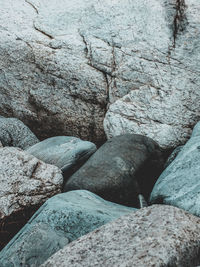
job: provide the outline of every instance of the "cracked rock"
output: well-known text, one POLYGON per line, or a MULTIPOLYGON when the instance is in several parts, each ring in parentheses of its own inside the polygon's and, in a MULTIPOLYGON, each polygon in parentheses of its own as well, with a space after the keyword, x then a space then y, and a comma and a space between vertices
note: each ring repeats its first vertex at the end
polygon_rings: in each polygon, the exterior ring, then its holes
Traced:
POLYGON ((70 242, 117 218, 128 213, 135 211, 135 209, 115 204, 104 200, 89 191, 77 190, 71 192, 60 194, 50 199, 41 207, 21 230, 0 253, 0 267, 12 266, 14 267, 23 266, 38 266, 47 260, 52 255, 70 242))
POLYGON ((30 217, 32 210, 44 203, 48 198, 60 192, 62 187, 63 179, 61 171, 55 166, 46 164, 34 157, 16 148, 10 147, 1 148, 0 159, 0 247, 6 244, 9 240, 26 220, 28 216, 30 217))
POLYGON ((32 133, 30 129, 26 126, 19 120, 15 118, 8 118, 0 117, 0 139, 2 146, 9 146, 18 147, 22 149, 26 149, 31 146, 34 145, 39 142, 38 138, 32 133))
POLYGON ((0 109, 2 115, 17 117, 27 124, 41 138, 45 138, 58 135, 77 136, 85 140, 100 142, 104 139, 103 120, 107 111, 104 127, 107 137, 125 133, 133 133, 145 135, 152 138, 165 148, 172 148, 184 143, 190 135, 193 125, 199 120, 200 102, 199 86, 200 82, 200 44, 199 40, 200 16, 200 5, 198 0, 154 0, 150 1, 142 0, 115 0, 73 0, 42 0, 17 1, 9 0, 5 1, 1 0, 0 37, 0 109))
POLYGON ((182 210, 175 207, 163 205, 154 205, 123 216, 113 222, 109 223, 69 244, 49 258, 41 267, 53 267, 57 266, 62 267, 68 266, 79 267, 85 266, 89 267, 98 266, 103 266, 107 267, 114 266, 118 267, 125 266, 129 267, 134 266, 142 266, 146 267, 153 266, 182 266, 180 267, 196 266, 200 264, 200 219, 194 216, 189 214, 182 210))

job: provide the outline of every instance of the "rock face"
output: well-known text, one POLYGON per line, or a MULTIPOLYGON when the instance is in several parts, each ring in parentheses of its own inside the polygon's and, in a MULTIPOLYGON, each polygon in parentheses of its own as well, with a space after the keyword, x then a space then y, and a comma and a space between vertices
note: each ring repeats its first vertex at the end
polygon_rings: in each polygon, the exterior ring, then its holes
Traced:
POLYGON ((190 212, 191 213, 200 216, 200 197, 199 193, 200 183, 200 128, 200 121, 195 127, 193 131, 192 135, 190 139, 178 154, 174 161, 166 168, 159 178, 154 187, 150 199, 151 203, 162 203, 179 207, 190 212))
POLYGON ((97 194, 107 200, 130 206, 138 207, 138 195, 141 194, 148 198, 155 182, 162 170, 163 164, 163 158, 162 153, 158 145, 154 141, 149 138, 138 135, 127 134, 113 138, 100 147, 80 169, 70 177, 64 187, 64 191, 67 191, 79 189, 85 189, 97 194))
POLYGON ((200 234, 200 219, 177 208, 163 205, 155 205, 124 216, 119 219, 104 226, 73 242, 55 254, 42 265, 42 267, 65 266, 71 266, 75 267, 82 266, 134 266, 150 266, 197 266, 200 262, 200 246, 199 242, 200 234))
POLYGON ((22 266, 38 266, 48 259, 50 256, 70 242, 87 233, 90 232, 104 224, 123 215, 134 211, 134 208, 129 208, 106 201, 102 199, 90 192, 79 190, 81 191, 76 191, 60 194, 48 200, 37 212, 25 226, 10 242, 0 253, 0 267, 11 266, 15 267, 22 266))
POLYGON ((27 219, 35 208, 43 204, 46 199, 61 191, 63 179, 61 172, 56 166, 48 165, 42 162, 36 158, 16 148, 1 148, 0 159, 0 248, 9 241, 9 240, 17 231, 27 219))
POLYGON ((67 135, 78 136, 83 139, 99 141, 104 138, 102 121, 109 105, 109 109, 104 124, 105 130, 108 137, 130 132, 149 136, 155 140, 164 147, 174 147, 186 141, 191 132, 191 128, 199 118, 200 82, 200 44, 199 40, 200 4, 198 0, 171 0, 167 1, 155 0, 150 1, 142 0, 131 1, 127 0, 85 0, 81 1, 59 0, 29 0, 25 1, 1 0, 0 32, 1 36, 0 45, 0 114, 18 117, 33 129, 39 137, 61 135, 67 135))
POLYGON ((38 138, 32 133, 28 127, 24 125, 21 121, 15 118, 5 118, 1 116, 0 119, 0 140, 3 146, 12 146, 22 148, 20 149, 25 149, 39 142, 38 138))
POLYGON ((55 165, 61 169, 65 178, 66 179, 74 173, 96 150, 96 146, 90 142, 80 140, 79 138, 62 136, 55 137, 49 138, 29 148, 27 151, 29 153, 41 160, 47 163, 55 165))

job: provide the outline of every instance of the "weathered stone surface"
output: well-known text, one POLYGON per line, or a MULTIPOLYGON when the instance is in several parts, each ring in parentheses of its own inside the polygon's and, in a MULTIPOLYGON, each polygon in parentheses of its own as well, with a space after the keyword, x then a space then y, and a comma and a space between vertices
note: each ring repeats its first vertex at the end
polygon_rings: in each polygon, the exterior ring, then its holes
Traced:
POLYGON ((66 266, 71 266, 75 267, 82 266, 117 266, 115 267, 128 266, 179 266, 185 267, 192 266, 197 266, 200 262, 200 245, 199 241, 200 235, 200 219, 177 208, 163 205, 155 205, 121 217, 117 220, 106 225, 84 236, 73 242, 55 254, 42 265, 43 267, 66 266))
POLYGON ((0 158, 0 247, 2 247, 8 240, 19 228, 19 226, 27 220, 26 216, 30 216, 31 210, 42 204, 50 197, 61 191, 63 179, 61 171, 55 166, 46 164, 34 157, 16 148, 7 147, 1 149, 0 158))
POLYGON ((200 184, 200 121, 195 127, 193 131, 192 135, 189 141, 187 142, 171 164, 166 168, 157 181, 152 191, 150 199, 151 203, 162 203, 179 207, 190 212, 191 213, 200 216, 200 196, 199 192, 200 184))
POLYGON ((0 119, 0 140, 3 146, 12 146, 22 148, 20 149, 25 149, 39 142, 38 138, 34 135, 28 127, 24 125, 24 123, 19 120, 15 118, 5 118, 1 116, 0 119))
POLYGON ((96 146, 92 143, 87 141, 82 141, 80 138, 61 136, 49 138, 29 148, 27 151, 29 153, 41 160, 47 163, 55 165, 61 169, 65 178, 66 179, 74 173, 96 150, 96 146))
POLYGON ((200 95, 199 87, 200 83, 200 44, 199 40, 200 36, 199 32, 200 22, 200 2, 197 0, 177 0, 163 1, 159 0, 149 1, 139 1, 123 1, 124 6, 126 2, 132 18, 127 15, 130 14, 126 11, 127 18, 129 21, 129 28, 126 18, 124 22, 127 26, 123 28, 120 19, 121 31, 113 40, 119 39, 118 46, 121 48, 115 48, 115 62, 116 62, 114 74, 115 88, 113 85, 113 91, 120 91, 119 99, 109 107, 104 123, 104 128, 108 138, 125 133, 135 133, 148 136, 154 139, 161 146, 165 148, 175 147, 184 143, 190 135, 192 127, 199 119, 200 105, 199 107, 200 95), (123 32, 125 39, 120 38, 123 32), (121 89, 126 88, 127 93, 121 89), (123 80, 122 86, 119 81, 123 80))
POLYGON ((37 212, 25 226, 10 242, 0 253, 0 267, 11 266, 38 266, 44 262, 53 254, 70 242, 87 233, 90 232, 106 223, 123 215, 134 211, 134 209, 112 203, 104 200, 88 191, 78 190, 57 195, 47 201, 37 212))
POLYGON ((118 136, 108 141, 95 152, 83 166, 69 178, 64 187, 64 191, 67 191, 79 189, 85 189, 97 194, 107 200, 125 205, 137 207, 139 206, 138 199, 138 194, 143 194, 147 200, 154 184, 163 169, 163 161, 164 163, 162 152, 158 145, 150 138, 137 135, 125 134, 127 135, 118 136))
POLYGON ((105 120, 105 129, 108 137, 128 132, 137 133, 151 137, 164 147, 175 147, 186 140, 191 132, 191 128, 199 118, 200 52, 199 32, 200 16, 200 4, 198 0, 171 0, 167 1, 157 0, 148 1, 144 0, 105 0, 59 0, 28 0, 24 1, 18 0, 1 1, 0 32, 1 36, 0 45, 0 99, 0 114, 12 115, 21 119, 34 130, 38 136, 73 135, 89 140, 102 140, 104 134, 102 123, 107 107, 111 104, 105 120))

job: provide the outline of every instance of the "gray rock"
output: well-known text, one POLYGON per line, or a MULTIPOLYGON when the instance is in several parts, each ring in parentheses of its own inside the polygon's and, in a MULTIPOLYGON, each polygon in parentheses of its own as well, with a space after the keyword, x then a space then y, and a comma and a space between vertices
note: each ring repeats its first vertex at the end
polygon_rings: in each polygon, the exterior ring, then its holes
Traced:
POLYGON ((61 136, 49 138, 29 148, 27 151, 29 153, 41 160, 47 163, 55 165, 61 169, 63 173, 65 180, 73 174, 96 150, 96 146, 92 143, 87 141, 82 141, 80 138, 61 136))
POLYGON ((63 179, 61 171, 55 166, 46 164, 34 157, 16 148, 10 147, 1 148, 0 159, 0 248, 5 245, 24 223, 31 214, 34 209, 41 205, 50 197, 60 192, 62 187, 63 179))
POLYGON ((52 267, 57 266, 61 267, 68 266, 78 267, 85 266, 89 267, 98 266, 109 266, 123 267, 142 266, 146 267, 153 266, 177 266, 186 267, 199 265, 200 261, 200 219, 177 208, 163 205, 155 205, 124 216, 115 221, 108 224, 86 235, 66 246, 55 254, 44 263, 41 267, 52 267))
POLYGON ((149 136, 155 140, 164 148, 175 147, 185 142, 191 132, 191 128, 199 118, 200 82, 200 44, 199 39, 200 15, 199 11, 200 5, 199 0, 172 1, 154 0, 150 1, 142 0, 115 0, 73 0, 47 0, 5 1, 1 0, 0 36, 0 85, 0 109, 2 115, 18 117, 36 131, 37 136, 46 137, 60 135, 77 136, 86 140, 101 141, 104 137, 102 124, 107 108, 109 108, 104 124, 105 130, 108 137, 130 132, 149 136))
POLYGON ((176 206, 190 212, 191 213, 200 216, 200 196, 199 194, 200 180, 200 122, 195 126, 192 135, 190 139, 184 146, 172 163, 166 168, 159 178, 154 187, 150 199, 151 203, 161 203, 176 206))
POLYGON ((0 266, 3 267, 34 266, 38 266, 44 262, 53 254, 70 242, 87 233, 92 231, 100 226, 134 210, 133 208, 129 208, 106 201, 102 199, 90 192, 78 190, 58 195, 48 200, 37 212, 25 226, 10 242, 0 253, 0 266))
POLYGON ((18 147, 22 149, 26 149, 31 146, 39 142, 38 138, 34 135, 31 131, 24 123, 19 120, 15 118, 5 118, 1 116, 0 119, 0 140, 3 146, 11 146, 18 147))
POLYGON ((125 205, 137 207, 139 206, 138 200, 139 194, 142 194, 147 200, 154 184, 163 169, 163 163, 164 161, 161 149, 159 147, 152 139, 138 135, 125 134, 127 135, 118 136, 108 141, 95 152, 85 164, 76 172, 71 176, 64 186, 64 191, 67 191, 81 189, 85 189, 97 194, 107 200, 125 205))
POLYGON ((182 150, 183 146, 184 145, 180 146, 179 146, 175 148, 168 158, 164 166, 164 168, 167 168, 173 161, 181 150, 182 150))

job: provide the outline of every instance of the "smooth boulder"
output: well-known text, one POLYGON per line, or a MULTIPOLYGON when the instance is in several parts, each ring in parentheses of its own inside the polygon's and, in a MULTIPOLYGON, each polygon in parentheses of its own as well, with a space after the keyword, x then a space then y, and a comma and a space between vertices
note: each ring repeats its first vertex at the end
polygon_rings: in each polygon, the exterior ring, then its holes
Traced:
POLYGON ((84 141, 78 138, 72 137, 60 136, 49 138, 29 148, 27 151, 29 153, 41 160, 47 163, 55 165, 61 169, 63 173, 65 180, 75 172, 96 150, 96 146, 92 143, 87 141, 84 141))
POLYGON ((98 266, 103 266, 107 267, 114 266, 118 267, 125 266, 129 267, 136 266, 142 266, 146 267, 153 266, 182 266, 180 267, 196 266, 200 264, 200 219, 183 211, 183 210, 170 206, 162 205, 155 205, 150 207, 142 209, 124 216, 115 221, 108 224, 86 235, 66 246, 55 254, 44 263, 41 267, 52 267, 57 266, 61 267, 68 266, 78 267, 85 266, 89 267, 98 266))
POLYGON ((139 207, 138 199, 138 195, 141 194, 147 199, 159 174, 161 173, 164 161, 162 151, 156 143, 149 138, 138 135, 125 134, 111 139, 101 146, 80 169, 71 176, 64 186, 64 191, 67 191, 81 189, 85 189, 97 194, 107 200, 121 204, 135 207, 139 207))
POLYGON ((159 178, 155 185, 151 194, 150 201, 152 203, 161 203, 175 206, 183 209, 193 214, 200 216, 200 196, 199 192, 200 184, 200 122, 198 122, 194 129, 191 137, 187 143, 183 147, 174 160, 164 171, 159 178))
POLYGON ((61 171, 55 166, 47 164, 17 148, 9 147, 1 148, 0 155, 0 249, 8 242, 32 215, 32 213, 50 197, 61 192, 63 177, 61 171))
POLYGON ((112 203, 104 200, 90 192, 81 190, 79 191, 74 191, 57 195, 48 200, 34 215, 24 227, 10 242, 0 253, 0 267, 13 266, 13 267, 24 266, 38 266, 46 261, 49 257, 69 243, 77 238, 90 232, 106 223, 107 223, 121 216, 134 211, 134 209, 112 203))
POLYGON ((34 145, 40 141, 38 139, 31 131, 24 123, 19 120, 15 118, 5 118, 1 116, 0 117, 0 140, 3 146, 9 146, 18 147, 22 149, 26 149, 31 146, 34 145))

